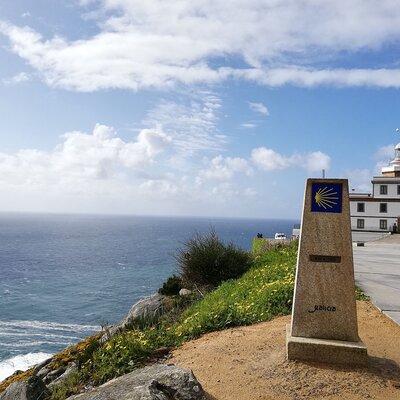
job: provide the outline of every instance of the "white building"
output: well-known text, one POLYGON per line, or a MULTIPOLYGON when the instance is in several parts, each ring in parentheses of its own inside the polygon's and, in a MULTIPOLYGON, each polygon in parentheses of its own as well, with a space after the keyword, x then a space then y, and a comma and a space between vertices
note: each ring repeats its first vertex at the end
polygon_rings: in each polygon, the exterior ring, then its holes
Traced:
POLYGON ((351 223, 353 235, 353 240, 363 240, 363 237, 368 240, 387 234, 396 230, 400 222, 400 143, 395 146, 395 157, 387 167, 383 167, 380 176, 373 177, 372 182, 372 193, 350 193, 350 205, 351 223))

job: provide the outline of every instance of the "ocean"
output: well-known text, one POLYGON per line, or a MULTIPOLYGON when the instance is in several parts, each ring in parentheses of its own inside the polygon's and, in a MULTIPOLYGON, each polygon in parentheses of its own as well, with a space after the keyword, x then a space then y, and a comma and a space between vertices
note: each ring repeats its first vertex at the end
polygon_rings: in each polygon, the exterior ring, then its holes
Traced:
POLYGON ((176 271, 174 254, 184 241, 197 232, 206 232, 213 226, 222 240, 231 241, 243 248, 250 249, 252 238, 259 232, 271 237, 276 232, 283 232, 290 236, 294 224, 299 222, 290 220, 155 217, 81 215, 7 214, 0 214, 0 381, 18 369, 23 370, 99 329, 102 325, 116 323, 128 312, 132 304, 141 298, 156 292, 165 279, 176 271))

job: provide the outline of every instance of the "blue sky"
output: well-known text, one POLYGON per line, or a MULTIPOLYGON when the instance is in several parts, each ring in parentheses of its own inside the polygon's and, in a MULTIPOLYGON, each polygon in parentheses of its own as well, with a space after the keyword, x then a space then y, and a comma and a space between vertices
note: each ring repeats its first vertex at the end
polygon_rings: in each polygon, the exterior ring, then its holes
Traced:
POLYGON ((342 1, 233 0, 230 8, 222 0, 170 1, 105 0, 35 1, 13 1, 0 2, 0 211, 78 212, 293 218, 299 218, 305 178, 320 175, 323 167, 329 176, 350 178, 352 189, 368 190, 370 177, 391 157, 398 125, 400 76, 399 60, 400 6, 397 1, 351 0, 344 9, 342 1))

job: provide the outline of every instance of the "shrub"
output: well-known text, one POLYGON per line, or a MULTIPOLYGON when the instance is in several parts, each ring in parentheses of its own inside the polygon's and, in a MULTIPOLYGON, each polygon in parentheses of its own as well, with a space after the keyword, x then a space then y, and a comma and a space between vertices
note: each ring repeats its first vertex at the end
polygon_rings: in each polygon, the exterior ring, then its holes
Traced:
POLYGON ((178 295, 180 290, 183 288, 182 279, 176 275, 172 275, 174 276, 169 277, 166 282, 164 282, 162 287, 160 288, 158 292, 163 295, 170 296, 178 295))
POLYGON ((244 325, 268 320, 276 316, 289 314, 291 310, 294 284, 294 275, 297 249, 295 245, 289 245, 270 250, 253 262, 253 267, 239 279, 226 282, 221 285, 215 290, 207 294, 203 300, 194 304, 184 312, 180 324, 174 327, 175 333, 179 338, 186 340, 197 337, 206 332, 224 329, 228 327, 244 325))
POLYGON ((183 248, 179 250, 176 258, 183 282, 191 287, 199 286, 202 287, 215 287, 224 281, 237 278, 247 271, 251 262, 251 257, 249 253, 237 247, 232 243, 224 244, 219 238, 213 229, 208 233, 203 235, 197 234, 192 238, 185 242, 183 248))

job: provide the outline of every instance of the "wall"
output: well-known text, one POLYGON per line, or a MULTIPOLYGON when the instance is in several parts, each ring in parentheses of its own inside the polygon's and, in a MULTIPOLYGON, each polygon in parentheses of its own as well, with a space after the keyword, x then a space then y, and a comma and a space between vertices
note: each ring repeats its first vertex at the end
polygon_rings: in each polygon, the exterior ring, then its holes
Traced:
POLYGON ((400 217, 400 202, 386 202, 387 206, 387 212, 382 214, 379 210, 379 203, 386 203, 383 201, 365 201, 365 202, 361 201, 350 201, 350 207, 351 221, 352 229, 357 230, 357 219, 364 219, 364 230, 383 231, 380 227, 380 220, 383 219, 387 220, 388 227, 387 231, 391 231, 394 223, 397 222, 397 218, 400 217), (363 203, 365 204, 365 212, 357 212, 357 203, 363 203))
POLYGON ((378 198, 400 198, 400 195, 397 194, 397 188, 398 184, 396 183, 374 183, 373 186, 373 197, 378 198), (384 184, 386 184, 388 188, 388 194, 386 195, 381 195, 380 192, 380 186, 384 184))

